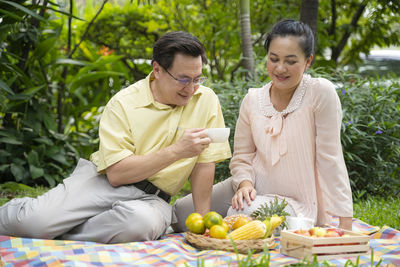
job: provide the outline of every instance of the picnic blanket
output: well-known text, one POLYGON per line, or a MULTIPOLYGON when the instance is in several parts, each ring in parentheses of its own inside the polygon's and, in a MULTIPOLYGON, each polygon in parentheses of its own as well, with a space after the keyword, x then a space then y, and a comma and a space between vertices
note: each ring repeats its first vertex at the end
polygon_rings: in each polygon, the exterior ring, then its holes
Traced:
MULTIPOLYGON (((211 250, 198 250, 188 244, 183 233, 164 235, 159 241, 135 242, 120 244, 104 244, 92 242, 35 239, 4 236, 0 236, 0 266, 49 266, 171 266, 211 266, 228 265, 233 266, 237 265, 237 260, 247 256, 230 252, 211 250)), ((359 219, 353 219, 353 230, 358 231, 371 236, 369 254, 358 257, 358 263, 363 266, 371 266, 371 252, 373 249, 373 266, 382 260, 380 266, 400 266, 400 231, 386 226, 381 228, 369 225, 359 219)), ((269 251, 271 266, 286 265, 298 263, 299 260, 279 253, 279 246, 277 248, 269 251)), ((334 266, 343 266, 349 259, 342 258, 326 261, 334 266)), ((253 254, 254 258, 260 257, 264 254, 253 254)), ((353 257, 351 261, 356 264, 357 258, 353 257)), ((332 225, 337 227, 337 219, 332 225)), ((279 237, 275 240, 279 244, 279 237)))

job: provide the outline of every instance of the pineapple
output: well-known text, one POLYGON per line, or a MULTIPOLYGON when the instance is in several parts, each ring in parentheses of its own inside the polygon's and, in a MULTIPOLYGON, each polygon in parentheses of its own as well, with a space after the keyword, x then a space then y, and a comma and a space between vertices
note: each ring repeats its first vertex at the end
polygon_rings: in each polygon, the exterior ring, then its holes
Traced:
POLYGON ((250 220, 250 221, 254 220, 249 216, 244 214, 236 214, 234 215, 228 216, 223 219, 224 222, 226 222, 231 230, 233 229, 233 224, 234 226, 235 222, 241 218, 246 218, 250 220))
MULTIPOLYGON (((284 210, 288 203, 287 203, 285 199, 279 202, 279 198, 275 197, 274 201, 270 201, 269 204, 267 203, 262 204, 258 209, 251 214, 251 217, 255 219, 263 221, 269 218, 278 216, 279 217, 284 217, 290 215, 290 214, 285 211, 284 210)), ((284 219, 282 223, 282 229, 287 228, 286 222, 284 219)))

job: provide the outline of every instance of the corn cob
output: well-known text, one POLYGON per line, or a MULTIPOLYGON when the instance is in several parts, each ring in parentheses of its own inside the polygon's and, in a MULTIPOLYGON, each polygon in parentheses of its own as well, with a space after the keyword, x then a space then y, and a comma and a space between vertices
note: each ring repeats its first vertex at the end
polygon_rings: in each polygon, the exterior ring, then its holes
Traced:
POLYGON ((263 238, 266 232, 266 225, 262 222, 259 220, 254 220, 231 232, 230 235, 233 240, 246 240, 263 238))
POLYGON ((263 238, 267 238, 271 236, 272 234, 273 229, 272 228, 272 224, 270 218, 268 218, 263 221, 263 222, 266 226, 266 230, 265 234, 263 238))
POLYGON ((263 222, 266 226, 266 233, 264 236, 264 238, 270 237, 275 229, 281 225, 284 222, 285 218, 284 216, 280 216, 274 215, 271 217, 267 217, 263 222))
POLYGON ((276 229, 278 227, 284 222, 285 218, 284 216, 277 216, 275 213, 270 219, 272 226, 272 230, 276 229))

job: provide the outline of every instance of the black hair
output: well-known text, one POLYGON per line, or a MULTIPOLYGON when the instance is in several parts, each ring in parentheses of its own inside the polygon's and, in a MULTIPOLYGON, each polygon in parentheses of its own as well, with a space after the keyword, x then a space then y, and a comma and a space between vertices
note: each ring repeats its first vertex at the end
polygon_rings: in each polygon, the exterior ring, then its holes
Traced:
POLYGON ((308 59, 314 52, 314 36, 312 31, 310 27, 306 24, 300 21, 295 20, 291 19, 287 19, 279 22, 275 24, 270 32, 268 34, 264 46, 268 54, 268 52, 271 41, 277 37, 295 36, 300 38, 299 44, 305 55, 308 59))
POLYGON ((155 43, 153 49, 153 56, 152 63, 155 61, 163 67, 163 68, 168 69, 170 68, 174 60, 175 54, 180 53, 191 56, 196 57, 201 56, 202 60, 202 63, 207 64, 207 60, 204 46, 197 38, 190 34, 186 32, 180 31, 175 32, 169 32, 160 37, 155 43))

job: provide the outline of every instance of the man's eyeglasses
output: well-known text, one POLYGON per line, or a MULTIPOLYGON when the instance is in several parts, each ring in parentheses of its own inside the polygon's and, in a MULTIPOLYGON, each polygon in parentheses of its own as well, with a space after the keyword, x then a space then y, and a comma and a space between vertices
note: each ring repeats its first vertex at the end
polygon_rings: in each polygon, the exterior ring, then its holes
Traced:
POLYGON ((202 76, 197 78, 192 79, 190 78, 183 78, 179 79, 173 76, 167 69, 163 67, 163 68, 174 80, 178 81, 181 85, 186 86, 188 86, 192 81, 195 86, 196 86, 200 85, 206 81, 207 77, 202 76))

